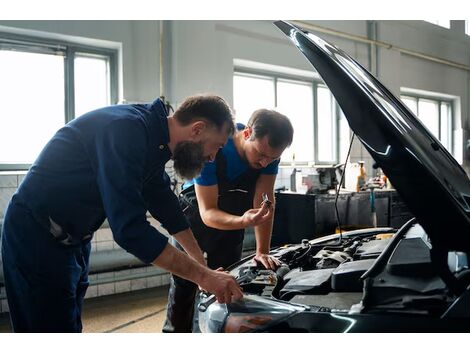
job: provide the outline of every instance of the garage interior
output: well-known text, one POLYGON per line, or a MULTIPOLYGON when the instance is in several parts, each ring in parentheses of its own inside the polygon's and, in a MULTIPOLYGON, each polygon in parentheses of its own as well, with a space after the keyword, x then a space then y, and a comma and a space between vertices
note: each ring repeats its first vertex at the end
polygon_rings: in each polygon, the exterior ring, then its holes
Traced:
MULTIPOLYGON (((375 227, 400 227, 413 217, 398 193, 379 169, 374 168, 374 161, 357 137, 353 141, 342 187, 337 198, 334 192, 342 177, 337 165, 344 164, 352 134, 345 119, 327 88, 302 55, 285 40, 277 28, 269 21, 38 21, 0 20, 0 52, 40 52, 58 56, 79 53, 76 58, 96 58, 97 66, 105 62, 105 69, 97 73, 104 80, 96 87, 89 81, 83 81, 75 106, 62 106, 66 112, 62 121, 53 121, 36 137, 21 133, 20 128, 0 135, 0 226, 8 203, 22 181, 30 165, 51 133, 78 115, 104 105, 150 102, 161 95, 175 109, 186 97, 201 92, 213 92, 225 98, 234 111, 236 121, 246 123, 250 113, 259 108, 277 108, 291 118, 294 129, 294 144, 283 153, 275 185, 276 207, 271 246, 280 246, 335 233, 339 229, 334 206, 336 202, 343 229, 357 229, 375 227), (296 93, 310 95, 311 105, 306 111, 292 96, 296 93), (86 89, 104 89, 96 101, 87 100, 86 89), (282 96, 278 85, 284 83, 293 89, 282 96), (26 153, 18 152, 26 143, 32 147, 26 153), (14 139, 7 138, 7 134, 22 136, 14 139)), ((469 174, 470 166, 470 20, 431 21, 375 20, 302 21, 293 22, 343 49, 376 77, 414 112, 469 174)), ((170 276, 162 269, 144 264, 117 245, 107 222, 95 233, 92 242, 90 281, 84 305, 83 332, 160 332, 164 322, 170 276)), ((0 332, 10 332, 8 309, 2 274, 0 272, 0 332)), ((255 247, 254 231, 248 228, 243 245, 245 255, 253 254, 255 247)), ((179 192, 182 181, 176 177, 170 161, 167 167, 175 192, 179 192)), ((30 101, 37 106, 44 98, 62 101, 64 96, 52 97, 53 92, 30 101)), ((148 214, 148 221, 165 234, 165 229, 148 214)), ((0 102, 0 115, 10 111, 8 106, 0 102)), ((1 116, 0 131, 10 123, 1 116)), ((44 108, 35 119, 46 118, 44 108)), ((64 78, 66 86, 73 83, 64 78)))

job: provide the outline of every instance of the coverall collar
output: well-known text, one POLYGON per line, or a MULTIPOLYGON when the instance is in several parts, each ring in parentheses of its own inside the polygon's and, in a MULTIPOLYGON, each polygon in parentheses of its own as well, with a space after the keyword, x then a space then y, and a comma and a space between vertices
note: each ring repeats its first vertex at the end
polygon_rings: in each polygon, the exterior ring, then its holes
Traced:
POLYGON ((154 102, 150 104, 150 114, 144 117, 145 120, 149 127, 152 142, 156 148, 163 149, 162 146, 167 149, 171 157, 172 153, 168 147, 170 140, 168 124, 168 112, 164 104, 160 98, 157 98, 154 102))

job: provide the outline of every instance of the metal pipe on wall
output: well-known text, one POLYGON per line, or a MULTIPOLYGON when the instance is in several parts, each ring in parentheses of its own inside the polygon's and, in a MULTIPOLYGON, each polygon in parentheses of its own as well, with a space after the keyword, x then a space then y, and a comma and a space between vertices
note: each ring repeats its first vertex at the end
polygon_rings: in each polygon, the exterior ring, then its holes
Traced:
POLYGON ((339 31, 325 27, 316 25, 302 21, 292 21, 292 23, 302 28, 335 36, 371 45, 375 45, 391 50, 395 50, 407 55, 442 64, 467 71, 470 71, 470 66, 464 64, 422 53, 412 50, 410 50, 396 46, 395 45, 377 40, 371 39, 361 36, 339 31))

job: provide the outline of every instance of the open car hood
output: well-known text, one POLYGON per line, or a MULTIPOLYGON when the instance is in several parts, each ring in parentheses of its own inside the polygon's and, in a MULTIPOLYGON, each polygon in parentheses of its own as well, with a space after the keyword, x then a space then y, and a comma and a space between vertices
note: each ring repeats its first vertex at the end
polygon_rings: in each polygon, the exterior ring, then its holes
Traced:
POLYGON ((345 115, 351 128, 371 155, 377 164, 385 173, 424 229, 430 238, 434 249, 441 251, 470 251, 470 182, 465 172, 454 158, 441 144, 421 123, 406 106, 355 60, 335 46, 310 33, 304 31, 283 20, 274 23, 296 46, 314 67, 331 91, 345 115))

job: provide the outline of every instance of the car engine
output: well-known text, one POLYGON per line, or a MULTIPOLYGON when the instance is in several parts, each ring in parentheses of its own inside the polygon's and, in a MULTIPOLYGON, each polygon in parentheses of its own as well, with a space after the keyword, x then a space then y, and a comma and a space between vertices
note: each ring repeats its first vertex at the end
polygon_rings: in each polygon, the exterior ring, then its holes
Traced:
POLYGON ((326 242, 316 243, 312 241, 304 240, 300 245, 289 245, 275 249, 270 253, 283 263, 276 272, 262 268, 251 261, 246 262, 245 265, 239 266, 234 273, 245 292, 274 298, 295 303, 310 305, 324 305, 331 309, 347 309, 361 300, 363 284, 360 278, 372 265, 376 259, 388 244, 394 233, 383 233, 366 236, 357 236, 345 238, 341 240, 333 239, 326 242))
MULTIPOLYGON (((271 255, 280 260, 282 264, 275 272, 262 267, 248 257, 243 263, 239 263, 231 272, 237 279, 245 293, 250 293, 292 303, 316 307, 325 311, 350 311, 354 305, 359 306, 361 311, 375 311, 404 312, 424 314, 442 314, 452 301, 452 295, 447 292, 445 284, 436 272, 430 257, 431 245, 427 235, 419 224, 413 224, 399 236, 393 229, 378 229, 365 231, 351 232, 344 236, 332 235, 316 240, 303 240, 301 244, 281 246, 271 251, 271 255)), ((459 259, 459 253, 449 253, 449 264, 459 259)), ((467 266, 462 266, 453 272, 463 271, 467 266)))

